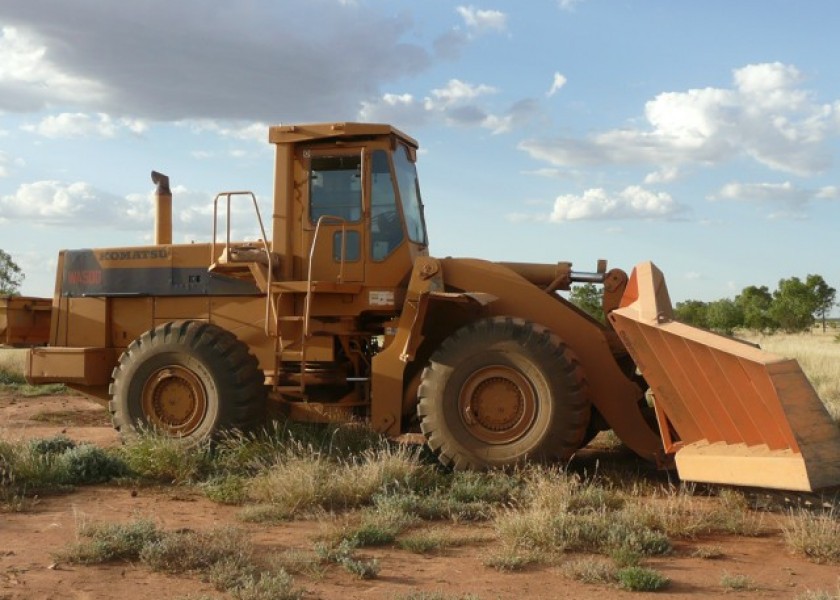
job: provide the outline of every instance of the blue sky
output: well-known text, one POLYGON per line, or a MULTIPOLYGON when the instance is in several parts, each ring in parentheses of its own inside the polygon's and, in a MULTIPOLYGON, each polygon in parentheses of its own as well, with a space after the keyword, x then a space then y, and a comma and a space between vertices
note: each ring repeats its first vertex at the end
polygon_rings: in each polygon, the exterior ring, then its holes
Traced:
POLYGON ((5 0, 0 6, 0 244, 26 272, 23 294, 51 295, 58 249, 145 244, 152 240, 151 169, 169 174, 173 185, 176 242, 210 239, 212 196, 223 189, 252 189, 270 213, 273 158, 266 127, 279 123, 356 120, 390 122, 421 141, 419 168, 433 255, 536 262, 572 261, 579 270, 593 270, 599 257, 629 271, 636 262, 653 259, 665 272, 673 300, 731 298, 747 285, 777 286, 779 278, 817 273, 840 289, 840 165, 840 80, 836 65, 840 3, 782 1, 640 1, 571 0, 464 2, 390 0, 102 1, 96 0, 5 0))

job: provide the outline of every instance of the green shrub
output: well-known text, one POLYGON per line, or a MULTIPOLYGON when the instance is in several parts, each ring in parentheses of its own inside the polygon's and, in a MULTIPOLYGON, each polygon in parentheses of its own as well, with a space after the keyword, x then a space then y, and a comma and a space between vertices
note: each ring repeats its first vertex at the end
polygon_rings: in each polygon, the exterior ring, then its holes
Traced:
POLYGON ((721 576, 720 582, 722 587, 728 590, 738 591, 750 589, 755 589, 755 584, 749 576, 741 574, 735 574, 724 571, 721 576))
POLYGON ((137 560, 144 547, 159 540, 163 535, 152 521, 140 519, 126 523, 96 524, 83 524, 79 529, 79 534, 83 539, 64 550, 57 553, 56 558, 70 563, 87 564, 97 564, 121 560, 137 560))
POLYGON ((620 588, 630 591, 657 591, 666 587, 669 583, 669 579, 653 569, 637 566, 632 566, 617 570, 616 577, 620 588))
POLYGON ((96 446, 88 444, 71 448, 63 453, 58 460, 67 479, 66 483, 75 485, 82 484, 101 483, 126 474, 127 468, 125 464, 115 456, 96 446))
POLYGON ((126 443, 119 449, 119 455, 127 466, 131 474, 142 479, 166 484, 181 484, 199 481, 210 472, 212 463, 209 442, 191 445, 170 436, 152 431, 144 431, 127 439, 126 443))
POLYGON ((251 564, 252 547, 243 532, 234 528, 227 527, 203 532, 192 531, 168 533, 145 545, 140 554, 140 559, 155 571, 174 573, 205 570, 218 563, 225 562, 229 565, 235 565, 241 569, 251 564))
POLYGON ((38 455, 46 456, 62 454, 69 450, 76 448, 76 443, 64 435, 57 435, 50 438, 32 440, 29 444, 31 451, 38 455))

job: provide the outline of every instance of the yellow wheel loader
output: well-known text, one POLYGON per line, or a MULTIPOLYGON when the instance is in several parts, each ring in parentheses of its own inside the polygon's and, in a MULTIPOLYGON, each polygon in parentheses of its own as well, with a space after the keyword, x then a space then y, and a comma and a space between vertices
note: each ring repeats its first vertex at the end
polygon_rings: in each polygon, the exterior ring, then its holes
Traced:
POLYGON ((149 426, 189 440, 204 439, 226 429, 259 427, 272 404, 293 420, 322 422, 360 420, 388 436, 421 431, 442 462, 463 470, 503 466, 530 460, 566 460, 601 430, 612 429, 631 450, 664 467, 674 465, 686 480, 803 490, 840 484, 840 433, 795 362, 764 353, 754 347, 674 322, 663 276, 651 263, 638 265, 631 276, 600 261, 594 272, 575 272, 570 264, 505 263, 430 256, 416 167, 417 141, 389 125, 335 123, 270 127, 269 140, 276 148, 275 189, 269 236, 252 193, 226 192, 216 196, 210 242, 173 245, 169 178, 157 172, 155 244, 145 247, 63 250, 59 256, 55 293, 49 308, 49 334, 28 355, 27 378, 33 383, 62 382, 107 404, 115 427, 125 434, 149 426), (558 294, 578 281, 603 285, 606 326, 588 316, 558 294), (248 203, 262 234, 257 242, 231 241, 231 203, 248 203))

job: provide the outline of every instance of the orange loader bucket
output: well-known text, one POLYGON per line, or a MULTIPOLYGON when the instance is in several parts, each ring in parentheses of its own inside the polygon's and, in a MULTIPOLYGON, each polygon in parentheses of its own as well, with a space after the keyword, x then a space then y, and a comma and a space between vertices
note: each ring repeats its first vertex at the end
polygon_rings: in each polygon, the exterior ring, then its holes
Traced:
POLYGON ((810 491, 840 485, 840 428, 835 424, 796 361, 765 352, 750 344, 673 321, 672 308, 662 272, 651 263, 642 263, 634 269, 619 308, 609 314, 610 320, 651 389, 656 414, 665 451, 674 456, 679 475, 683 480, 804 491, 810 491))

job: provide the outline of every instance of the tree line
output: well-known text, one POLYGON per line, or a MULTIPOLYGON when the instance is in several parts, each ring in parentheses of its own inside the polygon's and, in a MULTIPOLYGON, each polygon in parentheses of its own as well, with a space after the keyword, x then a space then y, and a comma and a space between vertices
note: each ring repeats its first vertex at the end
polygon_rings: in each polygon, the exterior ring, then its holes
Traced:
POLYGON ((836 290, 827 284, 823 277, 817 274, 808 274, 805 280, 795 277, 780 280, 777 288, 771 292, 767 286, 747 286, 733 299, 726 298, 708 302, 690 300, 676 303, 674 317, 681 322, 730 335, 735 329, 746 329, 770 334, 779 331, 794 333, 808 330, 819 320, 825 330, 827 317, 836 303, 836 290))
MULTIPOLYGON (((737 329, 744 329, 765 333, 783 332, 794 333, 807 330, 820 320, 825 331, 827 318, 836 303, 836 290, 827 284, 823 277, 817 274, 808 274, 805 280, 795 277, 780 280, 777 288, 771 292, 767 286, 747 286, 734 299, 726 298, 713 301, 688 300, 675 303, 674 318, 683 323, 729 335, 737 329)), ((602 289, 592 284, 573 286, 569 297, 570 301, 586 312, 603 322, 604 318, 601 306, 602 289)))

